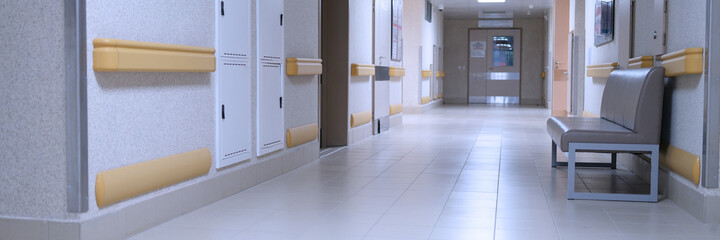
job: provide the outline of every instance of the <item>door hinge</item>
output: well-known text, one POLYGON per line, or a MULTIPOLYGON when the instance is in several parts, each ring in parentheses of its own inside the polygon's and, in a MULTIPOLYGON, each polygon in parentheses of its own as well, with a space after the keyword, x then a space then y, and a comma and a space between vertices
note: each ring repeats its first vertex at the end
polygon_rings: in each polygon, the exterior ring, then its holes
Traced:
POLYGON ((221 16, 224 16, 224 1, 221 1, 221 16))
POLYGON ((225 111, 224 103, 221 108, 221 115, 222 119, 225 119, 225 113, 224 109, 225 111))
POLYGON ((282 110, 283 105, 283 101, 281 96, 279 99, 279 105, 282 110))

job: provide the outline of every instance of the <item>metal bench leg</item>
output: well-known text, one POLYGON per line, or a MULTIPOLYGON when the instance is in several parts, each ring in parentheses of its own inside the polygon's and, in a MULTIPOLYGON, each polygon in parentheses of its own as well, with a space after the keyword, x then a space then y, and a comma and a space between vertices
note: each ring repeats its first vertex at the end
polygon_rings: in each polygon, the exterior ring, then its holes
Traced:
POLYGON ((553 168, 558 166, 557 157, 557 146, 555 142, 554 141, 550 141, 552 142, 552 166, 553 168))
POLYGON ((568 199, 604 200, 623 201, 648 202, 657 202, 658 188, 659 162, 659 145, 635 144, 601 144, 579 143, 570 143, 569 147, 568 168, 568 191, 567 195, 568 199), (574 191, 575 183, 576 161, 576 151, 580 150, 592 152, 594 150, 603 151, 634 152, 651 152, 651 171, 650 194, 635 194, 613 193, 579 193, 574 191))
MULTIPOLYGON (((559 166, 568 166, 568 162, 558 162, 557 159, 557 145, 553 140, 552 143, 552 162, 551 167, 555 168, 559 166)), ((610 167, 615 170, 615 161, 611 162, 613 163, 590 163, 584 162, 576 163, 577 168, 578 167, 610 167)))
POLYGON ((617 167, 617 153, 611 153, 611 169, 616 169, 617 167))

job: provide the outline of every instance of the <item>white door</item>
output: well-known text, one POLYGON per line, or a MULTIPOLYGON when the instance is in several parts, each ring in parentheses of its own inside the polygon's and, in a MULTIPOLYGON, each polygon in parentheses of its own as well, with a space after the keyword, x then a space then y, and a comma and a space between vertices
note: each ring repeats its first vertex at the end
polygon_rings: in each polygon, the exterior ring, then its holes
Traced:
POLYGON ((218 56, 222 58, 233 58, 248 59, 250 52, 250 5, 249 0, 224 0, 220 1, 220 7, 218 21, 218 36, 219 52, 218 56))
POLYGON ((217 96, 216 102, 217 106, 217 133, 216 138, 218 155, 215 167, 220 168, 249 159, 251 155, 250 151, 251 145, 251 90, 249 64, 250 46, 250 0, 217 0, 216 17, 217 23, 216 28, 218 50, 216 54, 217 58, 216 66, 217 96))
POLYGON ((282 79, 281 64, 267 63, 261 63, 258 79, 258 109, 257 113, 258 137, 258 155, 262 155, 283 148, 283 129, 282 94, 281 81, 282 79))
POLYGON ((519 104, 520 90, 521 35, 520 29, 508 29, 506 30, 488 30, 488 50, 487 89, 488 103, 508 103, 519 104))
POLYGON ((278 150, 283 149, 284 129, 284 125, 282 91, 282 84, 284 76, 283 64, 284 60, 284 43, 283 39, 284 35, 283 30, 284 21, 282 0, 263 0, 257 2, 257 22, 258 32, 257 36, 258 46, 258 59, 257 98, 257 155, 260 156, 278 150))
POLYGON ((261 61, 283 61, 282 57, 284 48, 283 43, 283 27, 284 23, 283 8, 283 0, 262 0, 257 2, 258 6, 258 14, 257 18, 258 22, 258 37, 259 59, 261 61))
POLYGON ((250 121, 250 97, 249 71, 247 63, 227 61, 220 61, 219 66, 218 73, 220 103, 220 122, 219 126, 220 148, 220 159, 217 167, 222 167, 251 158, 249 149, 251 144, 250 121))

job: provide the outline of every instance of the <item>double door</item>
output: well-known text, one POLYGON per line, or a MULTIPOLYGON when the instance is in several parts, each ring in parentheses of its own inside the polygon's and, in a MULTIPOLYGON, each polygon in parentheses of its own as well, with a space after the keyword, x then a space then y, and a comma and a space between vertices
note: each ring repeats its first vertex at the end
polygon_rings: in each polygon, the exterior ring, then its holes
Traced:
POLYGON ((520 73, 521 51, 521 29, 469 29, 469 66, 468 70, 469 76, 468 89, 469 103, 503 103, 518 104, 520 99, 520 73))

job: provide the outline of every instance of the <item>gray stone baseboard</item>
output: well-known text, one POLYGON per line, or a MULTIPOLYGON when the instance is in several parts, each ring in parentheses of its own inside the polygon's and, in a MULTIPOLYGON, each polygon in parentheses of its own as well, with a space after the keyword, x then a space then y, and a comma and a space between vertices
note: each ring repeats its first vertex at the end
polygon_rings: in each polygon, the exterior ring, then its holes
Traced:
POLYGON ((319 155, 319 144, 317 140, 309 143, 285 150, 283 154, 265 159, 241 169, 224 171, 210 178, 183 186, 173 191, 161 194, 110 212, 104 212, 99 216, 81 221, 62 221, 39 219, 27 219, 0 217, 0 239, 17 240, 94 240, 99 239, 106 240, 125 239, 169 220, 237 193, 318 159, 319 155))
MULTIPOLYGON (((694 184, 681 176, 667 170, 661 167, 659 178, 659 192, 674 203, 701 221, 708 224, 716 224, 720 223, 720 195, 714 194, 710 191, 694 184)), ((628 168, 646 181, 649 181, 650 169, 649 164, 645 159, 635 155, 627 154, 618 154, 618 162, 628 168)))

